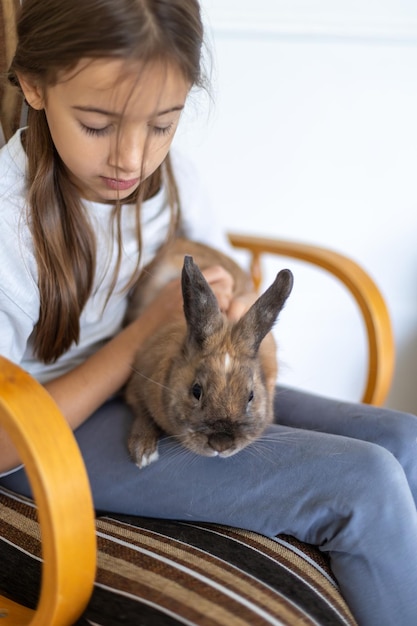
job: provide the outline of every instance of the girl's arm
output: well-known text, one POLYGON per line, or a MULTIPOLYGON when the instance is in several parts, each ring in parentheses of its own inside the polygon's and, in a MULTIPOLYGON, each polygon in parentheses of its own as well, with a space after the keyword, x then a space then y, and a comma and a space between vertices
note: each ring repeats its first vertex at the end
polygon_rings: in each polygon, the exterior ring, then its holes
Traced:
MULTIPOLYGON (((124 329, 84 362, 70 371, 45 384, 45 388, 55 401, 72 429, 76 428, 80 425, 101 405, 124 385, 128 378, 134 353, 141 345, 146 338, 154 329, 152 317, 146 313, 136 321, 124 329)), ((6 432, 0 426, 0 474, 19 465, 20 461, 16 450, 6 432)))
MULTIPOLYGON (((139 318, 121 331, 94 354, 72 370, 44 385, 46 389, 55 401, 73 430, 79 426, 112 395, 121 389, 129 377, 134 356, 144 342, 160 325, 178 315, 182 315, 182 300, 179 280, 174 280, 163 289, 139 318)), ((217 266, 208 269, 203 272, 217 297, 220 307, 227 311, 231 302, 233 282, 231 275, 222 268, 217 266)), ((0 473, 17 466, 20 462, 17 453, 6 432, 0 428, 0 473)))

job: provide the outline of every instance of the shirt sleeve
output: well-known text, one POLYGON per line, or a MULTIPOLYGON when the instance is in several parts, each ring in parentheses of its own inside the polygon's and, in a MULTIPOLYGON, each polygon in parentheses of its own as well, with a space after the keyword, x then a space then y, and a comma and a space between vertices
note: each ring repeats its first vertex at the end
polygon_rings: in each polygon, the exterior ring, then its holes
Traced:
POLYGON ((178 152, 172 152, 171 157, 179 193, 182 213, 182 222, 185 233, 188 238, 215 247, 232 256, 231 247, 214 208, 209 199, 210 195, 205 188, 200 179, 197 169, 191 161, 178 152))
POLYGON ((39 315, 39 292, 37 284, 37 269, 30 243, 30 236, 25 225, 21 223, 12 224, 3 213, 2 226, 0 237, 0 354, 18 364, 22 363, 28 342, 39 315))
POLYGON ((26 158, 21 142, 20 130, 0 151, 0 330, 0 354, 17 364, 21 364, 29 339, 39 315, 39 291, 37 285, 37 267, 34 255, 32 239, 26 216, 25 164, 26 158))
POLYGON ((15 253, 14 258, 10 256, 6 261, 0 253, 0 354, 19 365, 22 361, 31 335, 39 313, 39 293, 19 254, 15 253))
POLYGON ((0 354, 6 358, 18 364, 22 361, 26 346, 33 329, 33 323, 29 316, 15 303, 0 289, 0 354))

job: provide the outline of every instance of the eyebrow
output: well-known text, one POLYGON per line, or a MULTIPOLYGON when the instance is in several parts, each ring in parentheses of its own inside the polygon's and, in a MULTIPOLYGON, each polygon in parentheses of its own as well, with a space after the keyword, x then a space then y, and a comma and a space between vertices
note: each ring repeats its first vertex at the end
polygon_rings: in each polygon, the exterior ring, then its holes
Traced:
MULTIPOLYGON (((90 106, 86 106, 74 105, 72 108, 80 111, 94 113, 110 117, 121 118, 123 113, 120 113, 99 108, 90 106)), ((152 117, 159 117, 172 112, 180 111, 184 109, 184 105, 178 105, 168 109, 157 112, 152 117)))

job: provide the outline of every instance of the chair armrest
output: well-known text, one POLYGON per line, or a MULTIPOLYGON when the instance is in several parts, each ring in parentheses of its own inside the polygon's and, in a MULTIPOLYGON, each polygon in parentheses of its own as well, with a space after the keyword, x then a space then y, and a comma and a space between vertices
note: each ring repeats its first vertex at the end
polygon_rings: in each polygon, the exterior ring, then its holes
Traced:
POLYGON ((12 439, 26 468, 37 506, 41 531, 43 562, 41 591, 37 609, 33 611, 0 596, 0 609, 1 623, 6 625, 61 626, 73 624, 86 606, 92 591, 96 566, 96 542, 94 513, 89 485, 85 469, 77 444, 67 423, 46 390, 24 371, 4 358, 0 356, 0 423, 12 439))
POLYGON ((251 255, 251 272, 256 289, 259 289, 262 280, 261 259, 262 254, 271 254, 298 259, 322 268, 338 278, 350 292, 358 306, 365 324, 368 346, 368 372, 362 402, 382 406, 390 389, 394 370, 395 350, 392 328, 389 313, 385 302, 377 286, 364 269, 351 259, 330 249, 293 241, 273 239, 230 233, 229 240, 234 247, 249 251, 251 255))

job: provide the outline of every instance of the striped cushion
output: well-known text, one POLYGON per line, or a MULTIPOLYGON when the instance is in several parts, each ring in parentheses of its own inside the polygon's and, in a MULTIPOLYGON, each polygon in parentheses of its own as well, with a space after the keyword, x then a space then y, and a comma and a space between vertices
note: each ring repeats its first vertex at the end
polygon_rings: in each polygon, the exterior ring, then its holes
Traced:
MULTIPOLYGON (((270 539, 254 533, 222 526, 112 515, 102 515, 96 521, 98 544, 98 570, 92 599, 76 626, 117 626, 173 626, 181 624, 208 626, 315 625, 353 625, 354 621, 339 593, 325 559, 316 549, 286 536, 270 539)), ((31 501, 0 488, 0 593, 34 608, 39 593, 41 565, 41 544, 35 506, 31 501)))

